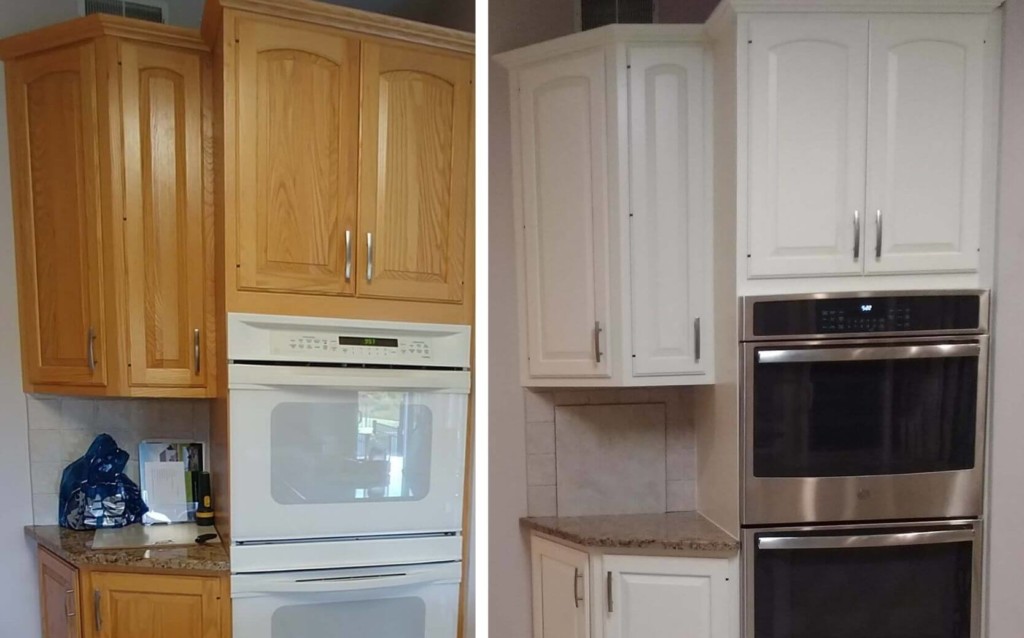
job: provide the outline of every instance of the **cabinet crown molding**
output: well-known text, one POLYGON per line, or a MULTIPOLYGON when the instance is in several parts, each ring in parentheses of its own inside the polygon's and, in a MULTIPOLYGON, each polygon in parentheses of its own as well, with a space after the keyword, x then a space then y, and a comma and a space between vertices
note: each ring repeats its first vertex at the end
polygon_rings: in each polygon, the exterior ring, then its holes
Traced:
POLYGON ((726 8, 738 12, 843 12, 898 13, 988 13, 1002 5, 1005 0, 725 0, 716 8, 715 13, 726 8))
POLYGON ((166 25, 113 15, 97 13, 16 35, 0 40, 0 60, 9 60, 104 36, 113 36, 125 39, 141 40, 151 43, 204 51, 210 50, 197 30, 166 25))
POLYGON ((205 6, 201 29, 204 39, 212 44, 218 36, 224 10, 231 9, 305 22, 421 44, 460 53, 473 54, 475 45, 475 34, 380 14, 309 0, 208 0, 205 6))
POLYGON ((556 38, 494 55, 493 59, 506 68, 511 69, 559 56, 598 47, 623 43, 637 44, 650 43, 674 44, 697 43, 701 44, 707 41, 706 28, 700 24, 661 24, 647 25, 613 24, 556 38))

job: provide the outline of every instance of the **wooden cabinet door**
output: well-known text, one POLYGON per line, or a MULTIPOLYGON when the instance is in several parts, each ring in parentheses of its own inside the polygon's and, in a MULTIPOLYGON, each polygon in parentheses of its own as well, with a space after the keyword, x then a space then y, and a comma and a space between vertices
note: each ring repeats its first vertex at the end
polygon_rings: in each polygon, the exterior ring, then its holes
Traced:
POLYGON ((651 557, 647 556, 604 556, 603 563, 608 583, 605 604, 605 638, 730 638, 732 625, 730 615, 738 613, 731 601, 728 564, 725 559, 651 557))
POLYGON ((79 575, 76 569, 41 548, 38 551, 38 558, 40 585, 40 598, 42 638, 78 638, 81 634, 81 620, 79 612, 79 575))
POLYGON ((534 638, 590 638, 589 620, 590 614, 589 566, 587 553, 533 536, 531 540, 533 613, 534 638))
POLYGON ((93 572, 90 576, 92 591, 91 627, 95 629, 94 638, 222 638, 221 623, 222 597, 228 593, 220 591, 220 580, 214 577, 198 577, 102 572, 93 572))
POLYGON ((127 317, 131 385, 153 386, 204 386, 206 380, 202 354, 206 309, 206 256, 204 230, 204 210, 201 54, 124 41, 120 45, 125 185, 125 250, 127 265, 127 317))
POLYGON ((529 377, 609 377, 613 358, 608 349, 609 301, 608 177, 605 60, 601 48, 568 57, 536 64, 519 72, 517 91, 513 98, 514 175, 518 188, 516 204, 523 228, 517 228, 524 294, 527 361, 524 367, 529 377))
POLYGON ((238 20, 237 67, 237 202, 238 286, 242 289, 332 295, 353 295, 356 212, 357 208, 359 131, 359 42, 327 30, 285 21, 253 19, 238 20))
POLYGON ((749 75, 747 229, 748 277, 843 275, 862 273, 865 250, 863 245, 868 64, 868 19, 862 17, 808 16, 753 17, 747 46, 749 75))
POLYGON ((8 119, 12 174, 23 368, 27 384, 106 385, 104 334, 101 262, 101 219, 99 213, 99 163, 97 147, 97 78, 95 45, 90 43, 62 48, 6 64, 8 119))
POLYGON ((474 155, 470 146, 473 102, 473 63, 471 58, 437 53, 421 47, 364 42, 363 46, 362 151, 360 162, 361 182, 359 276, 357 288, 358 296, 459 303, 463 299, 469 203, 469 181, 474 155))
POLYGON ((868 162, 867 273, 974 271, 978 269, 983 175, 984 44, 987 17, 978 15, 954 16, 892 16, 872 18, 868 162))
POLYGON ((706 172, 704 137, 704 58, 701 46, 632 46, 628 48, 629 78, 630 271, 632 294, 632 374, 637 377, 677 374, 698 374, 704 372, 709 357, 700 357, 701 340, 710 347, 707 337, 711 309, 710 226, 710 203, 705 194, 706 172), (700 321, 705 319, 705 334, 702 340, 700 321))

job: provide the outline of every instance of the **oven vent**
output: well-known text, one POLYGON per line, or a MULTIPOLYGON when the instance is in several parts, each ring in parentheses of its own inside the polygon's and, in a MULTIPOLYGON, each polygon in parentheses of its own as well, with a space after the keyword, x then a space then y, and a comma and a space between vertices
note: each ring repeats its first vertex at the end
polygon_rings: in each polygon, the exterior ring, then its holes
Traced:
POLYGON ((587 30, 610 24, 653 24, 656 20, 656 0, 578 0, 577 9, 577 24, 578 30, 587 30))
POLYGON ((167 8, 166 4, 136 0, 79 0, 80 15, 89 15, 95 13, 102 13, 149 21, 159 23, 166 23, 167 8))

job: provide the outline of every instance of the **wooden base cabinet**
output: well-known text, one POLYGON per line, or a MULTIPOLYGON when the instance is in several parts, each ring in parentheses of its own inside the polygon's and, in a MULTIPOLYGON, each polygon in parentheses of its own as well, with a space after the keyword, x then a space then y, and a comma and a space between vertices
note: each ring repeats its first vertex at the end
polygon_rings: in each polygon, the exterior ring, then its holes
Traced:
POLYGON ((0 58, 5 60, 24 387, 29 392, 117 396, 208 396, 215 390, 208 363, 213 351, 213 218, 209 56, 198 34, 182 29, 97 14, 0 41, 0 58))
POLYGON ((513 179, 521 325, 521 379, 524 386, 634 386, 710 384, 714 383, 710 174, 707 132, 710 120, 709 59, 699 26, 629 27, 616 25, 568 36, 498 56, 510 70, 513 152, 513 179))
POLYGON ((90 569, 82 570, 70 565, 43 548, 38 548, 43 638, 231 638, 230 593, 228 576, 129 572, 90 569))
POLYGON ((738 638, 740 610, 738 557, 720 558, 607 554, 602 550, 580 547, 536 534, 531 534, 534 638, 738 638))
POLYGON ((223 107, 217 115, 218 200, 223 209, 224 287, 226 311, 472 324, 473 252, 473 35, 307 1, 222 0, 208 3, 203 28, 222 70, 215 79, 223 107))

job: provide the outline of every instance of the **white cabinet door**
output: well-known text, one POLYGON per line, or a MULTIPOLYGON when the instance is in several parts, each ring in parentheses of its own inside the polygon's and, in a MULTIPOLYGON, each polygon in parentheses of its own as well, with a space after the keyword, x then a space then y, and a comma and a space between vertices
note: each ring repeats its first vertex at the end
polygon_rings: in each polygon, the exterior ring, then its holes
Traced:
POLYGON ((866 117, 868 70, 868 19, 863 17, 789 15, 755 18, 750 21, 749 66, 749 148, 747 209, 748 277, 840 275, 861 273, 864 252, 857 226, 864 221, 866 117))
POLYGON ((545 540, 536 536, 531 536, 533 595, 533 612, 534 638, 586 638, 590 637, 589 624, 589 573, 587 553, 545 540))
POLYGON ((630 218, 632 309, 633 376, 703 373, 705 366, 699 355, 700 321, 709 319, 711 283, 708 203, 705 197, 703 52, 700 46, 629 46, 628 59, 630 218))
POLYGON ((868 209, 866 271, 870 273, 977 271, 982 198, 983 84, 984 68, 983 51, 987 17, 966 15, 962 16, 893 16, 872 18, 868 155, 868 209))
POLYGON ((730 614, 733 610, 729 584, 728 561, 723 559, 651 557, 645 556, 605 556, 604 560, 605 576, 609 579, 605 612, 605 638, 729 638, 731 634, 730 614))
POLYGON ((607 377, 612 363, 603 331, 609 327, 608 232, 608 181, 605 62, 603 50, 597 49, 531 66, 519 72, 516 125, 512 135, 518 139, 522 224, 521 259, 525 260, 525 292, 528 371, 530 377, 607 377))

